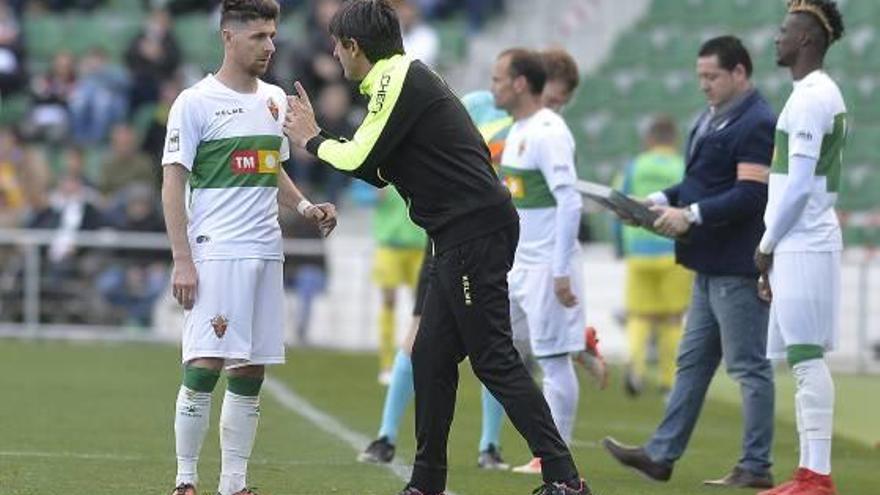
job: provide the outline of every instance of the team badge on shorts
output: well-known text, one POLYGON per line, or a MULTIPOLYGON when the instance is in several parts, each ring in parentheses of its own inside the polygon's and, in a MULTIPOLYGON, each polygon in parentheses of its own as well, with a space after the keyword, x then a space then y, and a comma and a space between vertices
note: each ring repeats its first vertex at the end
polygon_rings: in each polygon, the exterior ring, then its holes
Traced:
POLYGON ((267 107, 269 111, 273 117, 274 120, 277 120, 279 116, 279 108, 275 102, 273 98, 270 97, 267 102, 267 107))
POLYGON ((218 338, 223 338, 226 332, 228 325, 229 320, 223 315, 218 315, 210 320, 213 330, 215 334, 218 338))

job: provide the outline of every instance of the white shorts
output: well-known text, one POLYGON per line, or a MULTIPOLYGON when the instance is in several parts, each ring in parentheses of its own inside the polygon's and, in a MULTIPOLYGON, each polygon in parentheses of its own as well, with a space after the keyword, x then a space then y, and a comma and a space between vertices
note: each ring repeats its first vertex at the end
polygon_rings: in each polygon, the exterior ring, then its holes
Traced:
POLYGON ((827 351, 834 349, 837 339, 839 324, 841 274, 840 252, 784 252, 775 254, 769 277, 773 299, 770 307, 767 357, 774 359, 785 359, 787 346, 804 344, 821 346, 827 351))
POLYGON ((250 365, 280 364, 285 362, 283 331, 283 276, 282 261, 261 259, 239 259, 235 260, 207 260, 197 262, 198 282, 196 297, 192 310, 185 312, 182 345, 182 358, 185 363, 197 358, 223 358, 229 368, 250 365))
POLYGON ((515 266, 508 275, 512 332, 515 340, 529 342, 532 354, 536 357, 546 357, 576 352, 585 349, 585 320, 583 287, 580 262, 578 257, 574 257, 570 267, 572 290, 579 301, 574 307, 566 308, 560 303, 555 294, 552 270, 550 265, 519 267, 515 266))

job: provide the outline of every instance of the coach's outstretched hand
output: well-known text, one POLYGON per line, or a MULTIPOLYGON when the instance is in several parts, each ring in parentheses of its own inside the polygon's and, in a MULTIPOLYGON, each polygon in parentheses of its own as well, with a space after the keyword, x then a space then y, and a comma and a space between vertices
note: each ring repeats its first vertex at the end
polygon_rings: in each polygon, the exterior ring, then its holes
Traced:
POLYGON ((317 124, 312 106, 307 93, 300 83, 297 80, 295 83, 296 95, 288 95, 288 107, 285 120, 284 129, 285 133, 293 144, 302 148, 306 148, 307 141, 320 133, 320 129, 317 124))
POLYGON ((303 211, 303 216, 315 222, 319 228, 323 237, 328 237, 335 228, 337 224, 337 215, 335 205, 331 203, 320 203, 311 206, 303 211))

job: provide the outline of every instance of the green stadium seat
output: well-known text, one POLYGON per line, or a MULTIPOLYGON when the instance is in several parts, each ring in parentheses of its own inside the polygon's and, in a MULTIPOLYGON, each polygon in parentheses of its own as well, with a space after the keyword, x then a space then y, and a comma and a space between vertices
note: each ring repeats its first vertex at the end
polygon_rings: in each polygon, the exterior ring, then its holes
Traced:
POLYGON ((30 104, 30 97, 23 95, 13 95, 0 98, 0 125, 12 125, 20 123, 26 117, 30 104))

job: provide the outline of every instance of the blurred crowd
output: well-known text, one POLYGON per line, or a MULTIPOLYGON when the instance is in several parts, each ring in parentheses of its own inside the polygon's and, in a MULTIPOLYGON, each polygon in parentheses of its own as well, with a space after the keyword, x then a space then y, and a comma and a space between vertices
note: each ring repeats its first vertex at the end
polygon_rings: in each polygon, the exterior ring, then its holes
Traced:
MULTIPOLYGON (((115 0, 0 0, 0 106, 11 97, 28 101, 22 119, 0 125, 0 228, 41 228, 54 230, 53 244, 42 252, 42 321, 149 325, 152 305, 167 286, 169 253, 146 250, 107 252, 74 248, 76 232, 111 228, 125 231, 164 232, 159 195, 161 183, 161 157, 169 108, 181 90, 203 77, 201 61, 187 60, 173 26, 177 15, 204 12, 206 23, 216 21, 219 0, 142 0, 144 23, 117 58, 99 44, 79 54, 60 48, 49 61, 34 62, 27 57, 26 18, 82 10, 97 16, 115 0)), ((265 79, 292 92, 293 79, 300 80, 311 96, 322 126, 339 135, 351 135, 362 116, 364 104, 354 85, 344 80, 325 29, 342 0, 279 0, 284 14, 306 11, 305 31, 292 39, 279 32, 277 50, 265 79)), ((442 49, 432 21, 453 15, 464 16, 470 33, 481 29, 489 15, 503 9, 502 0, 397 0, 407 52, 433 66, 442 49)), ((340 202, 350 184, 345 176, 317 164, 309 154, 295 152, 284 168, 313 200, 340 202)), ((22 253, 0 245, 0 321, 21 321, 22 253)), ((326 269, 323 256, 289 257, 286 278, 291 289, 313 295, 323 287, 326 269)), ((282 218, 285 231, 299 237, 320 238, 306 226, 296 226, 296 218, 282 218)))

